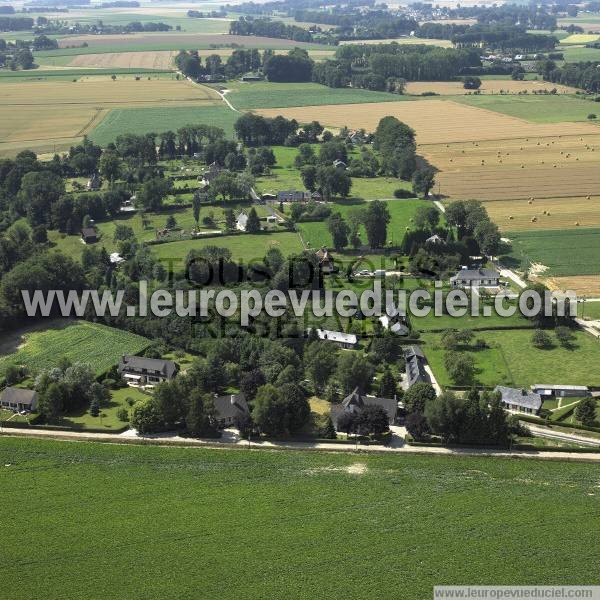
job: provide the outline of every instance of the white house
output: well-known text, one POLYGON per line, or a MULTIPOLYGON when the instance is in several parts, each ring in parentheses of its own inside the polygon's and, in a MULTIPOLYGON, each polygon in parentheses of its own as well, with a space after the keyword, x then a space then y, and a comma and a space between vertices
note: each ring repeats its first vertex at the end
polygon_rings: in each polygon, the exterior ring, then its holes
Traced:
POLYGON ((241 231, 246 231, 248 219, 248 215, 246 213, 242 212, 237 218, 236 223, 236 228, 241 231))
POLYGON ((358 344, 358 337, 354 334, 348 334, 340 332, 318 329, 316 331, 320 340, 325 340, 330 341, 345 349, 352 349, 358 344))
POLYGON ((463 267, 458 273, 451 277, 450 280, 452 287, 478 287, 482 286, 491 287, 497 287, 500 283, 500 274, 497 270, 483 268, 477 269, 470 269, 463 267))

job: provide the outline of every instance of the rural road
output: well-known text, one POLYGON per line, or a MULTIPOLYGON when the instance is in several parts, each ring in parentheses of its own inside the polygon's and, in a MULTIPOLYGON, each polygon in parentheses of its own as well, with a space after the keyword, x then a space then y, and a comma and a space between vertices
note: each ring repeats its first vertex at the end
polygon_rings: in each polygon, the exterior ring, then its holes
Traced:
POLYGON ((534 425, 529 423, 526 423, 527 428, 536 436, 585 445, 593 447, 600 447, 600 439, 597 439, 580 435, 557 431, 541 426, 534 425))
POLYGON ((147 445, 201 447, 217 449, 247 448, 271 450, 302 450, 315 451, 377 453, 420 454, 466 456, 488 456, 506 458, 534 458, 543 459, 600 462, 600 453, 553 452, 540 450, 502 450, 467 448, 455 448, 420 446, 413 446, 397 443, 390 446, 377 445, 369 446, 342 445, 333 443, 287 442, 250 442, 240 439, 229 430, 225 430, 222 440, 201 440, 181 437, 175 434, 168 435, 138 436, 132 430, 120 435, 69 431, 52 431, 10 428, 4 428, 0 435, 11 437, 31 437, 41 439, 53 439, 67 441, 78 441, 123 444, 131 443, 147 445))

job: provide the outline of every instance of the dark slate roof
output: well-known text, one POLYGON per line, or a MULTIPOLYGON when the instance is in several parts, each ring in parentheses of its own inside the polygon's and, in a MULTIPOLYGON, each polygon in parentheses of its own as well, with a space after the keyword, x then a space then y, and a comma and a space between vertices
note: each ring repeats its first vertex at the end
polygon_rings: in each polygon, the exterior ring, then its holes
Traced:
POLYGON ((97 237, 97 231, 92 227, 88 227, 82 229, 81 233, 84 238, 91 237, 97 237))
POLYGON ((169 360, 159 359, 155 359, 137 356, 123 356, 118 369, 119 373, 126 371, 130 368, 158 372, 168 378, 172 377, 178 372, 178 367, 176 363, 169 360))
POLYGON ((493 390, 496 392, 500 392, 503 402, 505 403, 519 406, 537 411, 541 408, 542 400, 539 394, 533 392, 529 392, 523 389, 517 388, 513 388, 502 386, 498 386, 493 390))
POLYGON ((283 191, 278 191, 277 196, 278 200, 284 201, 287 200, 306 200, 311 195, 303 191, 295 190, 285 190, 283 191))
POLYGON ((3 402, 15 404, 30 405, 34 402, 36 396, 36 392, 32 390, 12 387, 8 387, 3 390, 0 399, 3 402))
POLYGON ((237 394, 235 395, 231 395, 219 396, 214 398, 214 405, 217 419, 226 419, 239 417, 249 413, 249 409, 244 394, 237 394))
POLYGON ((409 346, 404 350, 404 354, 406 365, 406 372, 408 387, 409 387, 418 382, 424 382, 429 383, 429 377, 424 368, 425 360, 424 354, 419 346, 409 346))
POLYGON ((483 269, 462 269, 455 274, 450 280, 468 280, 491 279, 497 279, 500 277, 500 273, 497 270, 481 268, 483 269))
POLYGON ((380 406, 388 415, 389 422, 393 422, 396 417, 397 411, 397 399, 382 398, 366 395, 361 395, 356 387, 340 404, 331 406, 330 415, 335 425, 340 415, 345 412, 358 413, 366 406, 380 406))

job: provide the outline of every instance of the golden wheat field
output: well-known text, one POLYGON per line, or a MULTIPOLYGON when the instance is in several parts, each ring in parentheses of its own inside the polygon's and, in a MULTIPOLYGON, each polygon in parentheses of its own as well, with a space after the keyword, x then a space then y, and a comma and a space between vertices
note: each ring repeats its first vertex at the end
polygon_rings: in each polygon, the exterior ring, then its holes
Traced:
MULTIPOLYGON (((501 80, 485 80, 479 90, 480 94, 498 94, 502 93, 507 94, 530 93, 556 88, 558 93, 575 93, 577 89, 567 86, 551 84, 541 81, 523 81, 501 80)), ((430 92, 443 96, 452 95, 467 95, 473 92, 464 89, 462 81, 454 82, 409 82, 406 86, 406 92, 411 95, 419 95, 430 92)))
POLYGON ((3 84, 0 99, 0 155, 13 154, 26 147, 42 153, 67 148, 97 125, 111 108, 124 107, 207 105, 220 103, 218 96, 213 90, 183 81, 165 79, 149 80, 118 79, 114 81, 93 79, 74 82, 33 82, 13 84, 3 84))
POLYGON ((543 279, 548 288, 552 290, 573 290, 581 297, 596 297, 600 296, 600 276, 595 275, 589 276, 576 276, 554 277, 543 279))
POLYGON ((176 52, 172 51, 149 51, 147 52, 131 52, 88 54, 77 55, 70 61, 69 66, 74 67, 101 68, 133 68, 156 69, 169 69, 173 68, 173 58, 176 52))

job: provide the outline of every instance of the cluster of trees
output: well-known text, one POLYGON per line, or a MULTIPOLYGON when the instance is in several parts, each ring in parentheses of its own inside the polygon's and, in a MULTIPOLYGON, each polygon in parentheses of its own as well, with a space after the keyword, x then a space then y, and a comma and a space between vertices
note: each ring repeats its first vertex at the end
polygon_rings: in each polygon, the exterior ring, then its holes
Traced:
POLYGON ((595 93, 600 92, 600 71, 597 67, 597 62, 564 63, 561 67, 551 60, 543 60, 538 65, 539 72, 542 73, 544 80, 565 85, 573 86, 583 89, 588 92, 595 93))
POLYGON ((525 27, 516 27, 512 25, 483 25, 468 26, 461 32, 454 33, 450 39, 456 46, 478 46, 482 44, 496 50, 506 51, 537 52, 553 50, 558 43, 558 39, 554 36, 550 35, 528 33, 525 27))
POLYGON ((205 76, 220 76, 232 78, 261 69, 266 60, 274 53, 269 48, 262 53, 257 49, 246 49, 236 48, 224 63, 220 55, 214 54, 207 56, 204 60, 204 66, 201 58, 196 50, 186 51, 182 50, 175 58, 175 63, 180 71, 189 77, 195 79, 205 76))
POLYGON ((29 45, 19 40, 12 42, 0 38, 0 68, 6 67, 12 70, 28 70, 35 68, 34 58, 30 50, 29 45))
POLYGON ((443 443, 476 444, 489 444, 506 445, 510 439, 512 427, 502 406, 500 395, 486 391, 480 392, 473 388, 463 399, 450 392, 443 392, 438 398, 430 383, 416 383, 404 393, 404 401, 407 412, 406 425, 408 432, 417 440, 427 439, 431 435, 439 436, 443 443))
MULTIPOLYGON (((51 20, 41 16, 37 18, 37 24, 31 27, 35 32, 55 35, 68 34, 120 35, 141 32, 163 32, 170 31, 173 27, 163 22, 147 22, 133 21, 123 25, 115 24, 106 24, 99 20, 94 23, 88 23, 74 22, 63 20, 51 20)), ((180 25, 175 27, 180 30, 180 25)))
POLYGON ((223 18, 227 16, 227 12, 222 9, 218 11, 209 11, 205 12, 194 10, 187 10, 187 16, 191 18, 223 18))
POLYGON ((254 146, 277 145, 295 145, 294 141, 297 139, 298 124, 295 119, 290 120, 280 116, 273 118, 268 118, 250 113, 244 113, 234 124, 234 129, 237 137, 244 145, 250 147, 254 146))
POLYGON ((410 181, 417 169, 415 132, 407 125, 392 116, 382 118, 379 122, 374 135, 373 147, 378 151, 381 157, 381 170, 385 175, 389 175, 410 181))
POLYGON ((287 55, 273 55, 266 59, 263 66, 263 70, 264 74, 269 81, 276 82, 298 82, 311 81, 313 73, 314 62, 309 57, 307 51, 299 48, 295 48, 289 51, 287 55))
POLYGON ((34 24, 34 19, 29 17, 10 17, 0 16, 0 31, 4 32, 29 30, 33 28, 34 24))
POLYGON ((446 211, 446 219, 449 225, 456 227, 460 241, 470 237, 475 241, 482 255, 487 256, 493 256, 497 255, 501 247, 501 237, 497 225, 491 221, 484 206, 478 201, 458 201, 450 204, 446 211))
POLYGON ((231 21, 229 33, 233 35, 254 36, 261 36, 284 39, 288 39, 300 42, 313 42, 313 37, 310 31, 301 27, 286 24, 281 21, 274 21, 264 18, 240 17, 238 21, 231 21))

